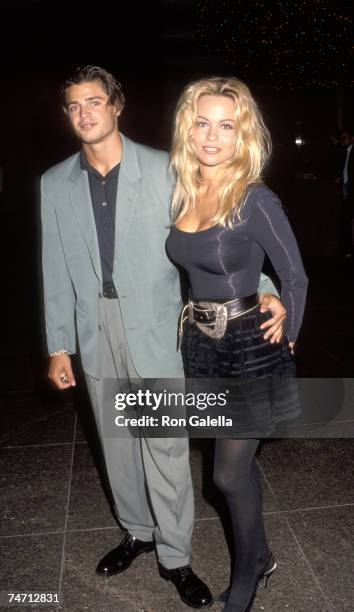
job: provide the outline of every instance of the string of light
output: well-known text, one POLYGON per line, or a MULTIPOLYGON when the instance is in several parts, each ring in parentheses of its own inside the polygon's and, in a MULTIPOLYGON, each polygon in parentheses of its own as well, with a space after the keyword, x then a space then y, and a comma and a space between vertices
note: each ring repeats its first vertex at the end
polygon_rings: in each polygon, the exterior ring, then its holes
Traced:
POLYGON ((348 86, 354 85, 352 68, 353 58, 353 22, 350 2, 330 0, 318 0, 296 1, 277 0, 270 2, 259 0, 246 3, 242 0, 198 0, 196 4, 197 38, 205 54, 210 57, 221 56, 226 66, 243 78, 255 78, 260 87, 266 87, 294 89, 298 87, 311 88, 315 87, 330 88, 341 85, 348 86))

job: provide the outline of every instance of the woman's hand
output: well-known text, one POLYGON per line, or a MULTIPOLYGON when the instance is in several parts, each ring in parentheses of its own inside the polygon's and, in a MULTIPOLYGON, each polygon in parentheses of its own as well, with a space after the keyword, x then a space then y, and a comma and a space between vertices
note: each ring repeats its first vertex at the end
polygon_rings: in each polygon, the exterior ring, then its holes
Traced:
POLYGON ((295 342, 293 341, 291 342, 289 342, 289 347, 292 354, 293 356, 294 354, 294 350, 295 342))
POLYGON ((260 312, 265 312, 270 311, 272 315, 272 318, 262 324, 260 329, 268 329, 264 335, 264 339, 269 339, 271 343, 280 342, 283 335, 283 326, 286 315, 286 310, 281 301, 273 294, 264 294, 260 296, 260 312))

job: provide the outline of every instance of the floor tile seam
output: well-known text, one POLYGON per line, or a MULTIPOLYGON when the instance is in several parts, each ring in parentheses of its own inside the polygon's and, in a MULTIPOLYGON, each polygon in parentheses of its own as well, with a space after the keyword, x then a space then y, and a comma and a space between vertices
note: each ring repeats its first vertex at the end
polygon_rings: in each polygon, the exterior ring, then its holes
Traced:
POLYGON ((321 594, 326 606, 326 610, 329 612, 335 612, 335 607, 330 599, 325 593, 323 589, 320 581, 312 566, 310 561, 307 557, 303 548, 294 530, 291 525, 290 520, 286 517, 284 517, 287 525, 290 531, 298 549, 305 562, 312 577, 318 589, 321 594))
MULTIPOLYGON (((354 440, 354 433, 346 434, 348 435, 343 435, 343 432, 339 432, 337 431, 333 432, 323 431, 321 435, 318 431, 314 432, 314 435, 309 435, 308 432, 304 433, 301 433, 297 431, 295 435, 290 436, 291 439, 304 440, 354 440)), ((346 427, 349 423, 354 427, 354 421, 344 421, 342 425, 346 424, 346 427)), ((282 439, 288 439, 287 437, 282 439)))
MULTIPOLYGON (((29 533, 25 533, 6 535, 0 535, 0 541, 3 539, 25 538, 28 537, 38 537, 52 535, 56 535, 61 534, 62 536, 65 532, 64 530, 56 530, 54 531, 41 532, 29 533)), ((119 530, 119 526, 113 526, 111 527, 102 527, 84 528, 68 529, 66 532, 67 533, 83 532, 98 531, 113 529, 119 530)))
MULTIPOLYGON (((0 446, 0 450, 13 450, 27 448, 40 448, 44 447, 65 446, 72 446, 72 442, 58 442, 56 443, 34 444, 23 445, 9 446, 0 446)), ((1 445, 1 440, 0 443, 1 445)))
POLYGON ((195 523, 199 522, 203 522, 213 520, 215 521, 216 520, 220 521, 221 520, 219 516, 215 516, 211 517, 203 517, 195 518, 195 523))
MULTIPOLYGON (((320 507, 312 507, 301 509, 287 510, 283 510, 269 511, 268 514, 272 513, 277 514, 283 514, 287 512, 291 512, 293 513, 303 511, 317 510, 324 509, 334 509, 340 507, 345 507, 354 505, 354 503, 350 503, 344 504, 335 504, 330 506, 320 507)), ((279 497, 276 494, 267 476, 258 459, 256 459, 256 463, 274 499, 278 503, 280 503, 279 497)), ((266 514, 266 512, 263 513, 266 514)))
MULTIPOLYGON (((325 421, 313 421, 315 422, 307 423, 303 423, 288 425, 288 429, 291 430, 292 428, 295 429, 296 427, 313 426, 327 425, 329 424, 325 421)), ((349 418, 347 419, 343 419, 339 420, 329 421, 330 424, 337 424, 350 423, 354 421, 354 419, 353 418, 349 418)))
MULTIPOLYGON (((285 516, 288 514, 294 514, 304 512, 323 510, 333 510, 341 508, 345 508, 354 506, 354 503, 349 503, 345 504, 340 504, 329 506, 323 506, 294 509, 269 511, 263 511, 263 516, 267 517, 278 516, 285 516)), ((7 539, 25 537, 36 537, 59 534, 63 534, 64 530, 56 530, 56 531, 25 533, 6 535, 0 535, 0 539, 7 539)), ((65 533, 74 533, 110 530, 119 530, 119 526, 112 526, 100 527, 67 529, 65 533)), ((211 517, 199 517, 195 519, 195 522, 201 522, 213 520, 221 521, 220 516, 213 516, 211 517)))
POLYGON ((256 464, 266 483, 275 501, 279 501, 277 496, 265 472, 259 460, 256 457, 256 464))
POLYGON ((3 435, 0 439, 0 444, 7 441, 11 436, 16 435, 23 433, 26 429, 28 425, 27 423, 18 427, 3 435))
MULTIPOLYGON (((58 442, 54 443, 34 444, 23 445, 9 446, 1 446, 1 438, 0 440, 0 450, 14 450, 20 448, 32 448, 43 447, 62 446, 66 445, 71 447, 72 443, 73 442, 58 442)), ((87 440, 76 440, 74 445, 88 444, 87 440)))
POLYGON ((83 528, 78 528, 68 529, 66 533, 82 533, 95 531, 114 530, 120 530, 120 528, 116 525, 114 526, 101 527, 83 528))
MULTIPOLYGON (((0 437, 0 445, 0 449, 7 448, 9 449, 14 448, 22 448, 34 446, 49 446, 58 444, 71 444, 71 442, 65 443, 52 443, 32 445, 21 445, 10 447, 5 447, 1 446, 2 443, 12 436, 20 434, 24 432, 28 426, 28 423, 23 424, 25 425, 20 426, 9 432, 0 437)), ((56 411, 51 413, 49 417, 52 417, 63 413, 63 409, 59 407, 56 411)))
POLYGON ((24 538, 29 537, 38 537, 50 535, 55 535, 62 534, 65 532, 62 530, 57 530, 53 531, 43 532, 29 533, 25 533, 6 535, 0 535, 0 541, 4 539, 24 538))
POLYGON ((70 465, 68 483, 68 487, 66 505, 66 514, 65 516, 62 549, 61 562, 59 577, 59 581, 58 590, 61 597, 65 561, 66 543, 67 530, 69 518, 69 508, 70 500, 73 469, 74 458, 75 448, 76 432, 77 428, 77 413, 75 413, 74 420, 72 447, 70 465))
POLYGON ((266 515, 280 514, 283 515, 288 513, 295 514, 293 513, 306 512, 324 510, 334 510, 334 509, 350 507, 354 506, 354 502, 350 502, 341 504, 336 504, 321 506, 314 506, 304 507, 293 509, 282 509, 271 511, 264 511, 263 514, 266 515))

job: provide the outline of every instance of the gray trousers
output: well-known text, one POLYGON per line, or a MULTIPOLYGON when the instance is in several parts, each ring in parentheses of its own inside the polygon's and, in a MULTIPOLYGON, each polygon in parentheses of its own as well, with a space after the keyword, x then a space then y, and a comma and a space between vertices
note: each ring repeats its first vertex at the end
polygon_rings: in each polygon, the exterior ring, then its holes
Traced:
POLYGON ((108 411, 107 401, 113 401, 110 396, 106 397, 104 379, 123 380, 140 378, 134 369, 126 339, 118 299, 103 299, 105 319, 102 332, 103 340, 103 378, 98 380, 85 373, 86 380, 104 456, 119 523, 132 535, 143 541, 155 540, 158 557, 161 564, 169 570, 190 563, 191 539, 194 521, 194 501, 189 460, 189 445, 188 438, 168 438, 132 437, 127 429, 119 437, 107 436, 104 427, 104 413, 108 411))

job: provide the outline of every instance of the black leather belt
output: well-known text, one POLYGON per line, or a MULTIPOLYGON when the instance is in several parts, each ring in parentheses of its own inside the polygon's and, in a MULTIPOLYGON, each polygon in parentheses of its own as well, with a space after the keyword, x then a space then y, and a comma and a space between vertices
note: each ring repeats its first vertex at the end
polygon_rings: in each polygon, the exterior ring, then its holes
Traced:
POLYGON ((195 323, 200 330, 210 337, 215 339, 219 339, 223 337, 226 331, 228 321, 247 313, 257 307, 259 303, 259 298, 257 293, 252 295, 223 302, 215 302, 204 300, 190 300, 183 310, 181 316, 179 330, 180 339, 183 333, 184 312, 188 307, 188 319, 191 324, 195 323))
POLYGON ((113 283, 109 283, 111 284, 106 284, 103 288, 103 297, 110 299, 114 299, 118 298, 118 295, 115 287, 113 283))
MULTIPOLYGON (((237 298, 230 301, 220 302, 226 308, 227 320, 229 320, 257 306, 259 302, 259 298, 257 292, 255 294, 241 298, 237 298)), ((193 312, 193 317, 195 322, 214 324, 216 319, 216 310, 219 302, 208 302, 205 300, 195 301, 193 299, 191 303, 193 312)))

